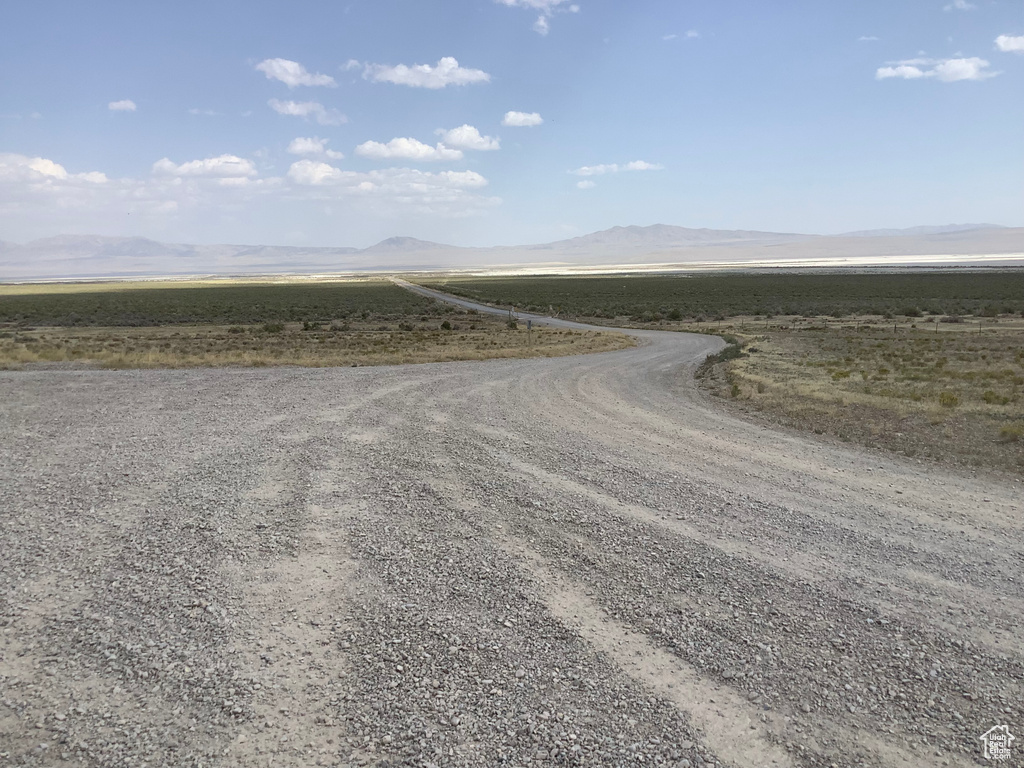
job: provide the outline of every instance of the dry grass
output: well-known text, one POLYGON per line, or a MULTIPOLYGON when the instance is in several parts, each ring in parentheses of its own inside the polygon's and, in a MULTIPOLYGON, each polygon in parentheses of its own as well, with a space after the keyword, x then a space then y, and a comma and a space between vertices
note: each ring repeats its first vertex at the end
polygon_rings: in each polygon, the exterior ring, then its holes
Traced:
POLYGON ((764 319, 738 318, 725 322, 723 329, 746 337, 748 355, 726 364, 706 380, 712 391, 781 423, 915 456, 925 456, 953 463, 1020 472, 1024 468, 1024 322, 1019 317, 988 318, 965 323, 924 322, 916 317, 893 320, 863 317, 841 322, 819 318, 776 318, 765 327, 764 319))
POLYGON ((92 327, 86 328, 0 329, 0 370, 48 367, 161 368, 292 365, 314 367, 380 365, 502 358, 550 357, 622 349, 634 343, 622 334, 583 332, 538 328, 532 331, 532 343, 526 329, 509 329, 500 318, 465 315, 447 319, 452 329, 443 329, 439 318, 398 323, 364 322, 317 324, 304 331, 302 323, 283 324, 283 330, 277 332, 274 325, 238 326, 172 326, 129 328, 92 327))

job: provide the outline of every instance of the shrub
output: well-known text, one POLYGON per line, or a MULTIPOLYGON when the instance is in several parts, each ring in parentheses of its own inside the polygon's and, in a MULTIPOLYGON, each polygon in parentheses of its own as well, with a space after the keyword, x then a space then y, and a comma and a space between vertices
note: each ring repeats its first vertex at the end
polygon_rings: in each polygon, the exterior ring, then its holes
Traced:
POLYGON ((279 322, 267 322, 262 325, 262 330, 267 333, 280 333, 284 331, 285 327, 283 323, 279 322))
POLYGON ((952 392, 948 391, 945 391, 939 394, 938 401, 941 406, 947 408, 955 408, 959 403, 959 396, 952 392))
POLYGON ((1019 421, 1002 426, 1000 430, 999 435, 1001 440, 1005 442, 1017 442, 1024 439, 1024 421, 1019 421))
POLYGON ((675 321, 679 321, 682 317, 682 312, 677 308, 673 308, 675 309, 670 310, 667 316, 669 320, 675 321))
POLYGON ((445 320, 440 326, 442 330, 452 330, 452 325, 449 320, 445 320))
POLYGON ((733 383, 730 391, 731 397, 735 398, 739 396, 741 392, 740 388, 737 384, 733 383))
POLYGON ((238 326, 233 326, 228 329, 228 333, 235 334, 240 334, 245 332, 245 328, 238 326))

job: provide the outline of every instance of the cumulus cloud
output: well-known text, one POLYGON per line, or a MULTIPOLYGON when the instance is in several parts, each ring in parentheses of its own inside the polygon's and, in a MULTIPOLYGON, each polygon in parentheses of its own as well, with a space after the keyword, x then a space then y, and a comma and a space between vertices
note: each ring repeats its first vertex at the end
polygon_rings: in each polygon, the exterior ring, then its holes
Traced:
POLYGON ((1001 73, 989 71, 990 62, 977 57, 964 58, 938 59, 918 58, 892 62, 876 70, 876 79, 913 79, 934 78, 942 82, 951 82, 971 80, 976 81, 994 77, 1001 73))
POLYGON ((441 136, 441 141, 445 146, 457 149, 483 151, 491 151, 500 149, 500 140, 489 136, 482 136, 477 128, 467 124, 449 130, 437 129, 436 133, 441 136))
POLYGON ((451 149, 440 143, 432 147, 413 138, 396 137, 386 143, 367 141, 357 146, 355 150, 356 154, 362 157, 377 159, 402 159, 418 161, 446 161, 459 160, 463 158, 463 153, 456 149, 451 149))
POLYGON ((502 125, 508 127, 530 127, 539 125, 544 122, 539 113, 529 113, 514 111, 509 111, 505 113, 502 121, 502 125))
POLYGON ((0 153, 0 181, 13 182, 19 181, 39 185, 47 185, 55 182, 82 183, 92 185, 108 183, 109 179, 104 173, 94 171, 74 174, 68 173, 65 167, 49 159, 40 157, 30 157, 13 153, 0 153))
POLYGON ((364 183, 378 185, 387 180, 399 181, 406 185, 421 184, 463 189, 477 189, 486 186, 489 182, 481 175, 472 171, 446 171, 435 173, 403 168, 396 168, 367 172, 344 171, 327 163, 305 159, 292 164, 287 174, 289 179, 298 184, 317 186, 324 185, 336 185, 357 186, 364 183))
POLYGON ((965 11, 977 9, 977 6, 967 0, 954 0, 943 8, 947 12, 956 10, 965 11))
POLYGON ((577 188, 582 190, 591 189, 595 187, 596 183, 590 180, 582 180, 576 183, 577 188))
POLYGON ((494 0, 499 4, 509 7, 517 7, 540 12, 533 26, 534 31, 543 36, 547 35, 550 30, 549 18, 556 12, 566 12, 575 13, 580 10, 580 6, 567 0, 494 0))
POLYGON ((501 203, 500 199, 482 194, 488 180, 474 171, 447 171, 432 173, 406 168, 386 168, 363 173, 343 171, 317 157, 297 160, 284 176, 263 178, 249 175, 217 175, 229 173, 249 174, 248 162, 232 155, 177 164, 165 159, 155 164, 154 173, 138 178, 109 179, 100 171, 74 173, 52 159, 0 153, 0 213, 6 220, 29 221, 50 231, 76 231, 108 223, 117 227, 128 213, 162 227, 173 219, 176 233, 186 231, 191 223, 206 222, 212 212, 270 211, 280 205, 311 203, 332 205, 343 201, 349 214, 359 217, 374 216, 390 219, 416 214, 454 218, 472 216, 501 203))
POLYGON ((357 202, 375 212, 390 215, 409 210, 435 216, 456 217, 470 216, 501 203, 499 198, 482 196, 477 193, 489 184, 484 177, 474 171, 446 171, 434 173, 406 168, 392 168, 363 172, 345 171, 326 163, 309 160, 299 160, 290 167, 286 177, 292 185, 292 194, 329 201, 345 199, 357 202))
POLYGON ((108 103, 108 109, 111 111, 119 111, 134 112, 137 108, 136 104, 131 99, 125 99, 108 103))
POLYGON ((307 102, 281 101, 277 99, 270 99, 267 104, 278 114, 303 117, 308 120, 315 120, 318 124, 334 126, 347 123, 348 119, 345 115, 334 109, 328 109, 318 102, 307 102))
POLYGON ((177 165, 167 158, 163 158, 155 163, 152 168, 153 173, 157 175, 184 177, 199 177, 225 179, 230 178, 245 178, 255 176, 257 172, 254 163, 250 160, 241 158, 237 156, 225 154, 217 157, 195 160, 177 165))
POLYGON ((432 89, 440 89, 450 85, 462 85, 489 82, 491 75, 481 70, 461 67, 455 57, 442 57, 435 66, 420 64, 409 66, 402 64, 397 65, 367 64, 364 69, 363 77, 375 82, 389 82, 395 84, 432 89))
POLYGON ((344 159, 343 153, 329 149, 325 146, 329 140, 316 137, 297 137, 290 142, 286 150, 288 153, 298 155, 323 155, 331 159, 344 159))
POLYGON ((275 58, 265 60, 256 65, 255 69, 264 73, 268 79, 277 80, 284 83, 290 88, 294 88, 298 86, 325 86, 334 87, 336 83, 333 77, 323 74, 314 74, 307 71, 300 63, 281 58, 275 58))
POLYGON ((995 42, 998 49, 1003 52, 1024 53, 1024 35, 1017 36, 1001 35, 996 38, 995 42))
POLYGON ((633 171, 663 170, 663 166, 639 160, 623 164, 603 164, 591 166, 584 166, 569 172, 579 176, 596 176, 615 173, 633 171))

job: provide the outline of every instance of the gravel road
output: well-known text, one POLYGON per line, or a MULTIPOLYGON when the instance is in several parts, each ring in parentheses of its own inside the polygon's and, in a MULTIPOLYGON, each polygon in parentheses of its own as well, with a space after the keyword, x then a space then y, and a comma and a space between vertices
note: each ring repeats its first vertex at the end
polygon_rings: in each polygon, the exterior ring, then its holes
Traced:
POLYGON ((1018 481, 959 473, 810 436, 752 425, 719 410, 693 386, 693 367, 722 341, 689 334, 638 332, 640 347, 581 357, 367 368, 4 372, 0 383, 0 766, 925 766, 985 764, 980 735, 1000 723, 1024 739, 1023 490, 1018 481))

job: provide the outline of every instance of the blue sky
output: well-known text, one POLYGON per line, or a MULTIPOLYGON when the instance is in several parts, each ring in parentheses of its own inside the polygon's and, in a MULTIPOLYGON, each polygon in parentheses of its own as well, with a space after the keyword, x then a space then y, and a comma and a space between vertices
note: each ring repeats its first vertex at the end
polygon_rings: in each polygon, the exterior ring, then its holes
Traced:
POLYGON ((0 239, 18 242, 63 233, 144 236, 172 242, 366 246, 393 235, 478 246, 552 241, 618 225, 664 223, 684 226, 831 233, 860 229, 969 222, 1024 226, 1024 5, 1003 0, 629 2, 605 0, 367 0, 347 2, 57 2, 7 3, 0 86, 0 239))

